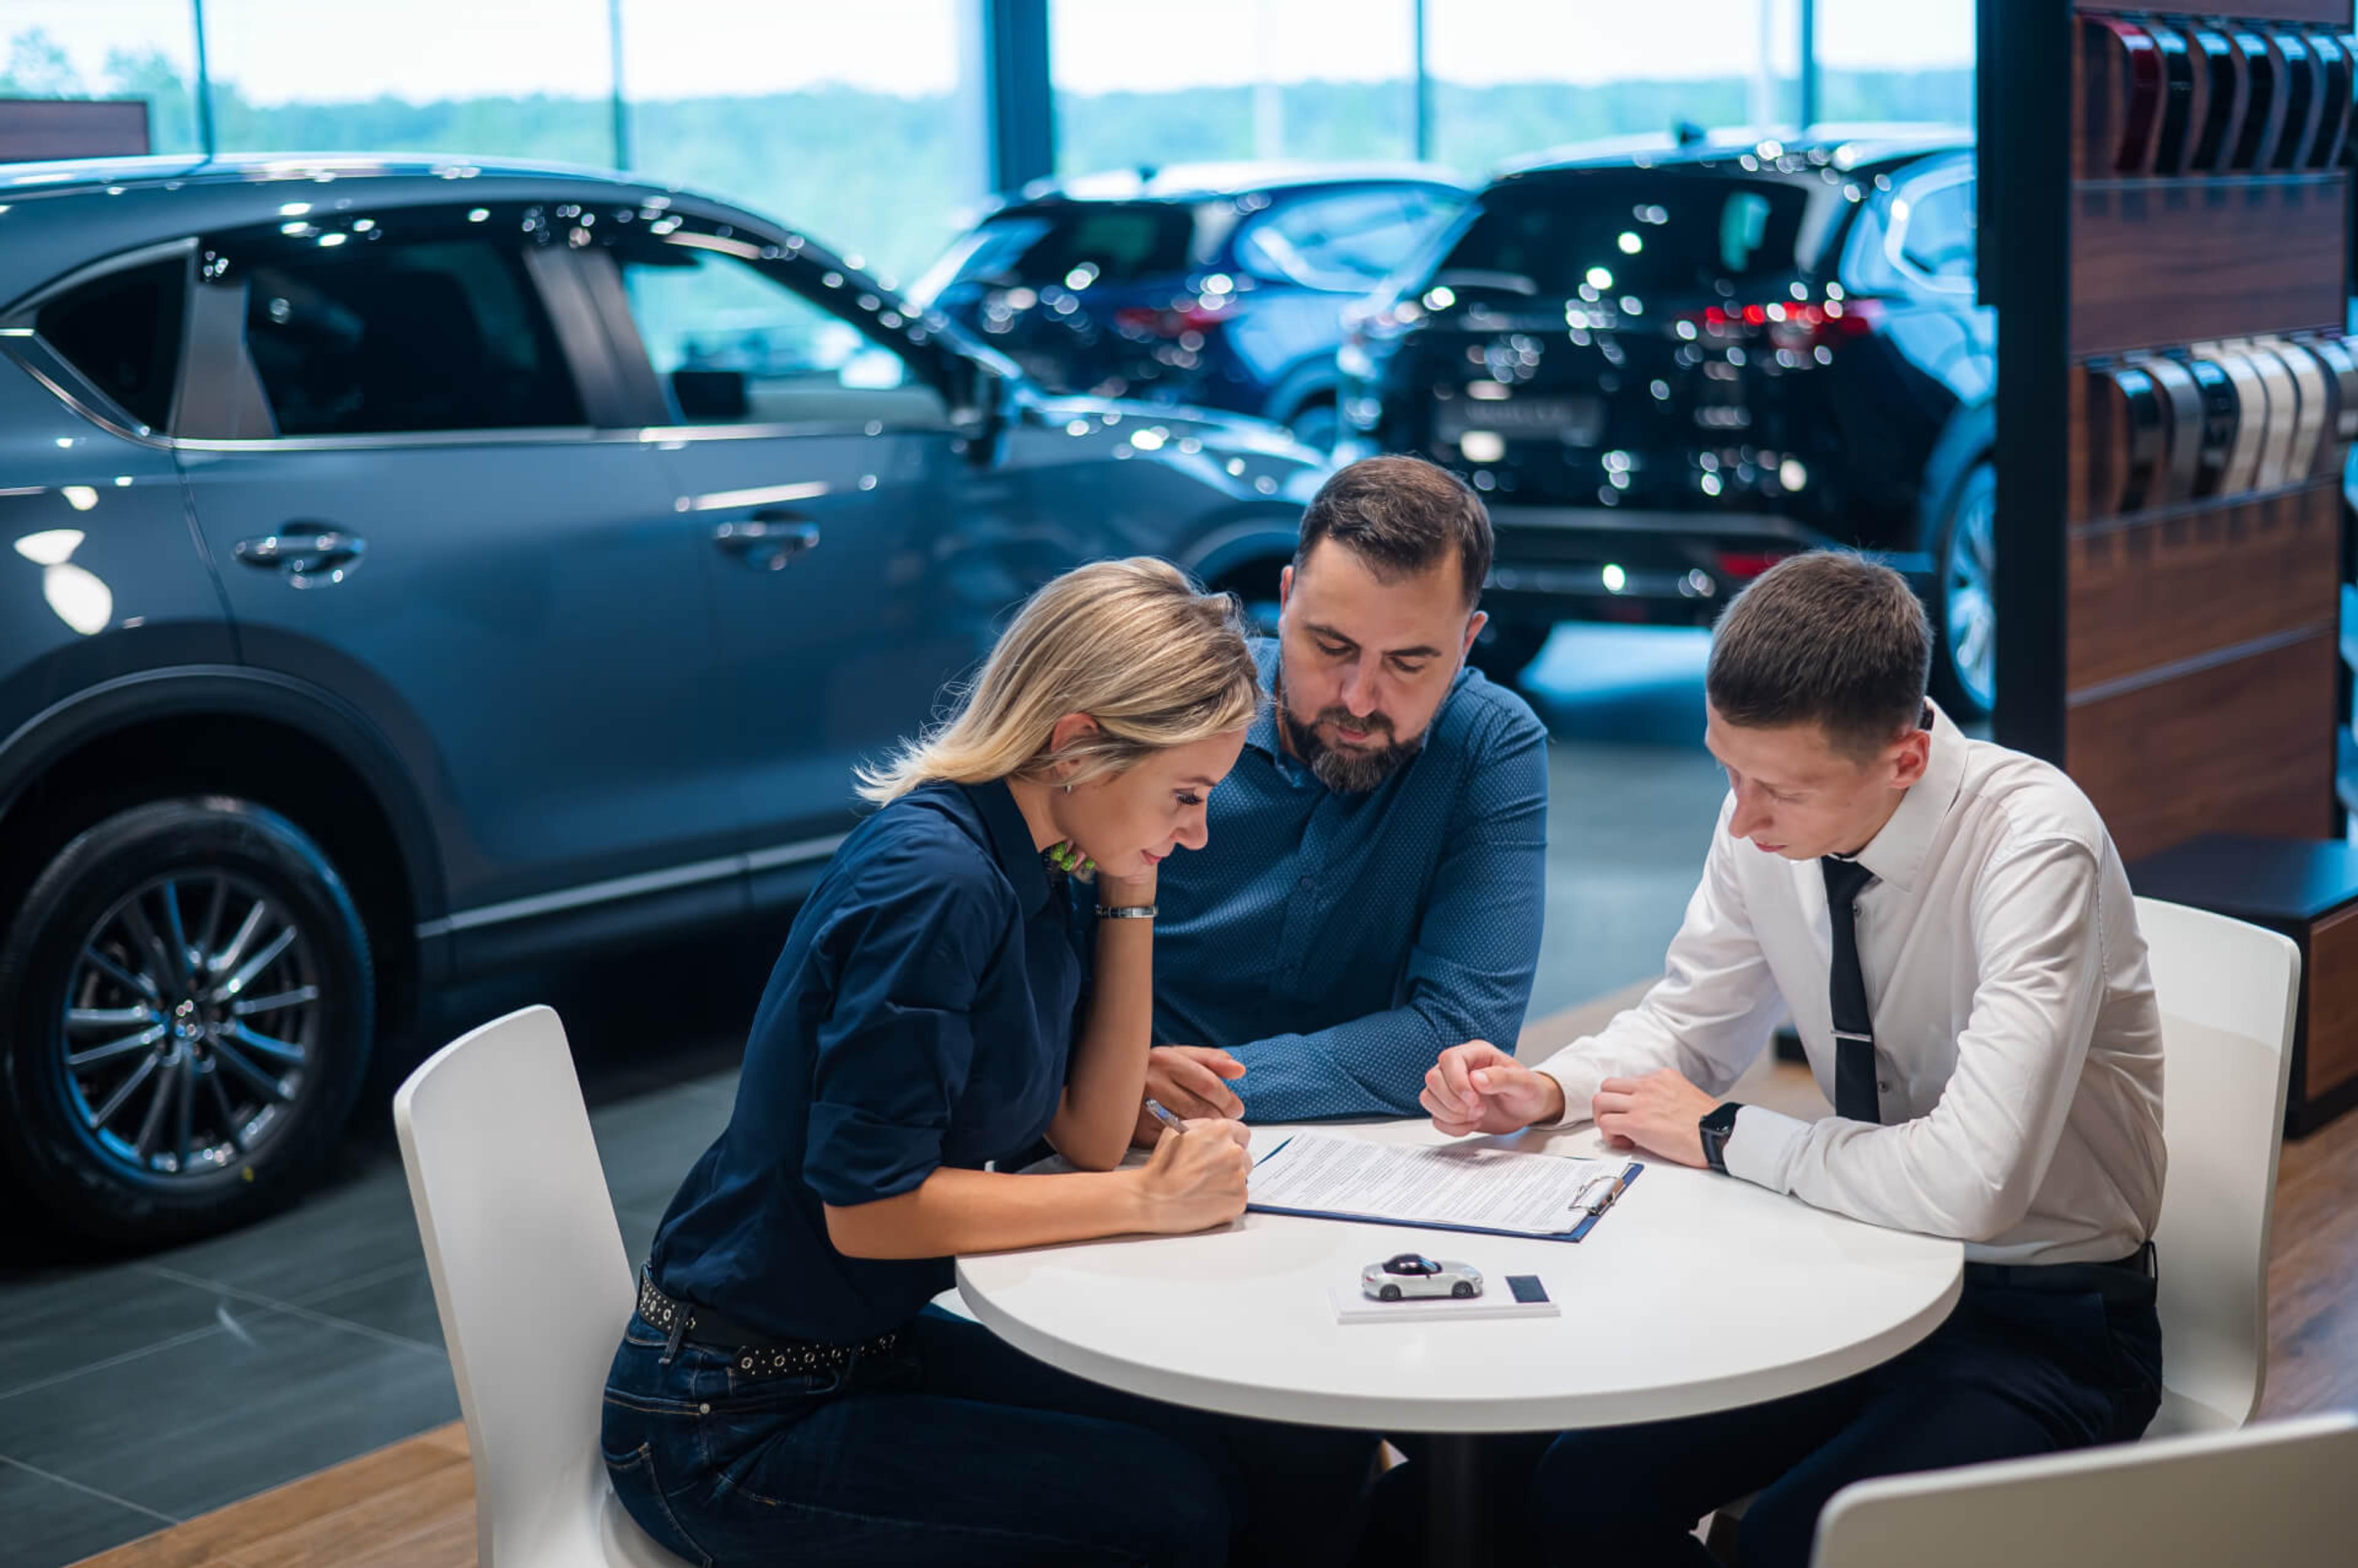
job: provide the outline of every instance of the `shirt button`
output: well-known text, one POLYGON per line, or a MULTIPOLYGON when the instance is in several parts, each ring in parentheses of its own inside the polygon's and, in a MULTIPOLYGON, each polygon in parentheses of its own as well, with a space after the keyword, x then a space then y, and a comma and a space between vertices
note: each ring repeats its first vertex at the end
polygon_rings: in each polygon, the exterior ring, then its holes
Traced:
POLYGON ((1298 884, 1301 888, 1308 889, 1315 885, 1315 878, 1309 875, 1303 875, 1298 880, 1298 884))
POLYGON ((1891 1084, 1887 1080, 1878 1080, 1878 1091, 1888 1093, 1891 1089, 1891 1084))
POLYGON ((699 1403, 698 1410, 698 1414, 708 1414, 710 1410, 709 1403, 699 1403))

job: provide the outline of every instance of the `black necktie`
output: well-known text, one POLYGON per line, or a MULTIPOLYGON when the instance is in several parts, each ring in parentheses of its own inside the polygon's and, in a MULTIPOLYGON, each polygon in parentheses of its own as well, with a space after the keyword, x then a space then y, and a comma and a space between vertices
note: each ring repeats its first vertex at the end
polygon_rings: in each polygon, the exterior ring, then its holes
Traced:
POLYGON ((1880 1117, 1871 1020, 1856 942, 1855 901, 1875 877, 1862 862, 1828 856, 1822 859, 1833 937, 1830 989, 1832 1019, 1836 1044, 1835 1111, 1843 1119, 1878 1123, 1880 1117))

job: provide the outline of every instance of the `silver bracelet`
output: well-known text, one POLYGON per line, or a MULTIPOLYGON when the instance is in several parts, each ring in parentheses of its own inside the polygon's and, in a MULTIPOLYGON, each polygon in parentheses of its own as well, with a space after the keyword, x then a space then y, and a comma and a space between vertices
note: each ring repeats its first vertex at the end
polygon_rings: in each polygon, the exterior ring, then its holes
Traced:
POLYGON ((1151 903, 1143 906, 1109 906, 1101 904, 1097 906, 1097 915, 1102 919, 1153 919, 1157 914, 1157 906, 1151 903))

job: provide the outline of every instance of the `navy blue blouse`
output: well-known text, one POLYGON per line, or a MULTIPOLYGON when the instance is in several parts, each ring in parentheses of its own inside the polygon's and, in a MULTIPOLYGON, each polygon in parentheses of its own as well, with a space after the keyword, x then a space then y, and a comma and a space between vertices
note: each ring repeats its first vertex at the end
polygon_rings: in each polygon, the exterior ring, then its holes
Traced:
POLYGON ((1008 786, 993 782, 978 785, 926 784, 880 810, 851 832, 797 917, 754 1019, 730 1123, 693 1168, 667 1210, 650 1257, 658 1286, 774 1337, 854 1343, 899 1327, 953 1281, 951 1260, 860 1260, 838 1253, 829 1240, 822 1206, 851 1206, 914 1190, 940 1166, 975 1169, 1035 1143, 1058 1108, 1083 970, 1064 910, 1008 786))

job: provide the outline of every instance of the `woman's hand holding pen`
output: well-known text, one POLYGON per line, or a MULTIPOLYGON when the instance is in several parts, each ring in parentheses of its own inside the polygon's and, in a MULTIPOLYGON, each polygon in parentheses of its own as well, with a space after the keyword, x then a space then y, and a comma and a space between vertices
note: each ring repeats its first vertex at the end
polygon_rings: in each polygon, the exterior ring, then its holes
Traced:
POLYGON ((1239 1122, 1213 1119, 1185 1121, 1184 1132, 1165 1128, 1146 1165, 1136 1172, 1141 1201, 1141 1229, 1165 1235, 1196 1231, 1228 1223, 1243 1211, 1251 1162, 1248 1151, 1249 1130, 1239 1122))
MULTIPOLYGON (((1245 1076, 1247 1068, 1228 1052, 1205 1046, 1174 1045, 1150 1049, 1145 1084, 1145 1095, 1185 1117, 1237 1119, 1244 1115, 1244 1103, 1228 1084, 1245 1076)), ((1151 1148, 1160 1138, 1161 1125, 1141 1108, 1133 1135, 1134 1144, 1151 1148)))

